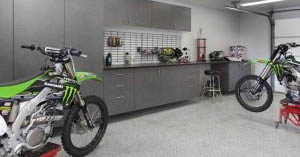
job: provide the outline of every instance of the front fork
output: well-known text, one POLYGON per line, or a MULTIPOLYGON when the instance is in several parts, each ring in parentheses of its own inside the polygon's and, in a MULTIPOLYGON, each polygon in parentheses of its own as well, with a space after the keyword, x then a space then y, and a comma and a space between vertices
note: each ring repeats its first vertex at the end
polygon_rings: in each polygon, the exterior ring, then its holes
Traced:
POLYGON ((272 67, 272 62, 271 62, 269 63, 268 63, 266 67, 264 69, 259 78, 258 79, 260 80, 257 80, 258 82, 255 86, 253 91, 255 95, 256 94, 258 93, 261 92, 263 86, 262 86, 265 81, 267 81, 267 80, 271 75, 273 70, 272 67))
MULTIPOLYGON (((83 112, 83 114, 86 120, 87 124, 90 129, 92 129, 96 126, 95 125, 92 119, 86 104, 85 105, 85 101, 82 98, 80 92, 76 92, 76 95, 75 99, 78 101, 83 112)), ((75 70, 73 65, 73 61, 71 60, 70 62, 65 64, 65 67, 67 72, 72 79, 75 79, 76 78, 75 74, 75 70)))

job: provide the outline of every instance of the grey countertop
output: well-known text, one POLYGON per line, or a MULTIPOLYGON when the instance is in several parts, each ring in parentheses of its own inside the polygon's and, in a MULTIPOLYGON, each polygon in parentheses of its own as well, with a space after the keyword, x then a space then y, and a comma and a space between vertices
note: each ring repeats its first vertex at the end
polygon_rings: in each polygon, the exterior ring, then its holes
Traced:
POLYGON ((239 62, 231 61, 201 61, 199 62, 182 63, 150 63, 138 64, 120 65, 104 66, 104 70, 117 69, 135 68, 152 67, 170 66, 180 66, 189 65, 206 64, 222 64, 233 63, 237 63, 239 62))

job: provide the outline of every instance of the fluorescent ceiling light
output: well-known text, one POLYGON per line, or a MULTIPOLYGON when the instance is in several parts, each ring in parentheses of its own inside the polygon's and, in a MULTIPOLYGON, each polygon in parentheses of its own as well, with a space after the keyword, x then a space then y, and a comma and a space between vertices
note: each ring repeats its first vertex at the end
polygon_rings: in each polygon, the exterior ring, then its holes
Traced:
POLYGON ((247 6, 251 6, 263 4, 270 3, 279 2, 284 1, 286 0, 263 0, 261 1, 254 2, 244 3, 240 4, 240 6, 247 7, 247 6))

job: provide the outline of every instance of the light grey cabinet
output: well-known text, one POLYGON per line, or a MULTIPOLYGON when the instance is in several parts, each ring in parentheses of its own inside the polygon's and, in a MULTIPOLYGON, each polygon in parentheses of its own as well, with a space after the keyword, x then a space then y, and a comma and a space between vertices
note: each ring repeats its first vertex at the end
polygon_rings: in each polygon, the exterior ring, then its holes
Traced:
POLYGON ((110 115, 120 114, 122 113, 129 112, 134 110, 134 69, 120 69, 116 70, 108 70, 104 71, 104 101, 106 102, 108 109, 110 115))
POLYGON ((0 83, 10 81, 13 79, 13 1, 9 0, 0 0, 0 51, 1 49, 0 58, 0 71, 1 75, 0 76, 0 83))
POLYGON ((107 26, 113 26, 124 25, 126 22, 126 0, 104 0, 104 25, 107 26))
POLYGON ((172 30, 185 31, 191 31, 191 8, 179 6, 148 0, 105 0, 105 9, 104 13, 105 19, 105 26, 120 26, 124 25, 128 26, 141 27, 151 28, 172 30))
POLYGON ((44 56, 38 53, 27 50, 21 49, 21 45, 38 44, 36 45, 57 47, 64 46, 64 1, 60 0, 33 0, 29 1, 19 0, 15 0, 14 3, 14 73, 15 79, 35 74, 40 73, 40 68, 44 63, 44 56))
POLYGON ((175 6, 168 4, 154 1, 152 2, 151 13, 152 13, 151 18, 151 26, 152 28, 163 29, 174 30, 174 19, 172 14, 172 10, 174 7, 175 6))
POLYGON ((128 25, 139 27, 148 27, 150 26, 151 14, 151 1, 149 0, 126 0, 126 13, 127 21, 126 21, 128 25))
POLYGON ((162 99, 161 92, 161 88, 160 86, 162 82, 161 83, 161 78, 160 73, 161 75, 160 67, 151 67, 149 68, 139 68, 135 69, 135 109, 138 110, 147 108, 159 105, 161 105, 161 97, 162 99))
POLYGON ((177 10, 172 14, 176 16, 174 16, 175 26, 175 30, 184 31, 191 31, 191 8, 184 7, 178 6, 174 6, 175 9, 173 10, 177 10))
POLYGON ((180 66, 168 66, 166 67, 161 67, 160 70, 161 81, 160 85, 161 89, 160 88, 161 96, 161 104, 166 104, 172 102, 181 101, 182 89, 180 85, 182 80, 181 79, 182 74, 180 68, 180 66))
MULTIPOLYGON (((103 75, 103 40, 104 40, 103 36, 104 24, 103 20, 104 6, 103 8, 104 0, 90 0, 86 1, 78 0, 66 0, 66 4, 65 11, 66 15, 65 20, 65 45, 78 49, 88 56, 88 58, 82 58, 74 57, 76 69, 78 71, 85 71, 92 72, 102 77, 103 75)), ((103 97, 103 88, 102 84, 96 83, 91 83, 87 84, 84 84, 83 87, 86 93, 92 93, 99 96, 103 97)), ((46 31, 51 33, 51 30, 46 31)))
POLYGON ((191 8, 184 7, 158 2, 153 1, 151 10, 152 8, 151 14, 152 12, 151 21, 151 25, 153 28, 162 29, 174 30, 183 31, 191 31, 191 8))
POLYGON ((222 92, 229 93, 227 92, 231 92, 235 90, 235 86, 236 84, 239 80, 241 78, 244 76, 252 74, 251 73, 251 67, 249 64, 245 64, 245 62, 227 62, 229 63, 217 64, 212 64, 211 66, 212 70, 218 71, 220 72, 221 86, 222 92))
POLYGON ((182 66, 182 71, 181 84, 182 94, 181 98, 184 99, 188 99, 193 98, 199 96, 200 96, 200 70, 201 66, 196 66, 198 65, 192 66, 193 65, 188 65, 183 67, 182 66))

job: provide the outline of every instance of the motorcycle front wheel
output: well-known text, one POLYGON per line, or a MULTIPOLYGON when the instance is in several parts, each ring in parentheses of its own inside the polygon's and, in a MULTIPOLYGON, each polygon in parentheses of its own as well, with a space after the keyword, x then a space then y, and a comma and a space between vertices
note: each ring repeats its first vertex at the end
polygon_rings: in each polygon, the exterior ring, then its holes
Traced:
POLYGON ((61 138, 64 149, 69 155, 77 157, 81 157, 86 155, 93 151, 102 139, 106 131, 108 120, 108 112, 107 107, 103 100, 95 96, 88 96, 83 98, 85 102, 88 114, 90 115, 91 119, 95 125, 95 127, 91 129, 88 125, 81 106, 74 104, 71 108, 64 122, 63 130, 61 138))
POLYGON ((272 89, 268 83, 267 81, 260 82, 260 77, 255 75, 249 75, 240 79, 236 85, 235 90, 235 94, 238 101, 241 106, 247 110, 253 112, 262 112, 268 109, 272 103, 273 99, 273 94, 272 89), (254 91, 256 86, 260 86, 258 91, 254 91))

